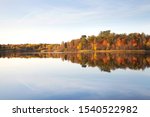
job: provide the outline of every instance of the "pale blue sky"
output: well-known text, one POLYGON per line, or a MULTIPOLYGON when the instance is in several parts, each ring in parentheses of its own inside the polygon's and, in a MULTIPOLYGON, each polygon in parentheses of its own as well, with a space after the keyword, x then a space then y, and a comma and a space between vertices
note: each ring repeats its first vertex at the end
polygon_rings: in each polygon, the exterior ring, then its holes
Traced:
POLYGON ((97 35, 100 31, 109 29, 116 33, 145 32, 143 33, 149 34, 150 24, 150 0, 0 0, 0 43, 6 43, 4 44, 11 43, 60 43, 63 41, 67 41, 73 39, 79 38, 82 34, 91 35, 97 35))

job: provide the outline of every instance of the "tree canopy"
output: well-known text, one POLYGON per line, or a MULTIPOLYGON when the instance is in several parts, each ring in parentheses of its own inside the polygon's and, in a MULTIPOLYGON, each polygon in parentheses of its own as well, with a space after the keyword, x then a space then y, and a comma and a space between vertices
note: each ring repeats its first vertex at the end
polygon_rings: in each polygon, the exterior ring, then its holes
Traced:
POLYGON ((111 33, 110 29, 105 31, 101 31, 97 36, 93 35, 89 36, 83 35, 78 39, 74 39, 70 41, 66 42, 63 41, 61 44, 6 44, 8 45, 2 44, 0 46, 0 51, 15 52, 76 52, 82 50, 89 50, 93 51, 102 50, 150 50, 150 35, 147 35, 143 33, 137 33, 123 34, 119 34, 111 33))

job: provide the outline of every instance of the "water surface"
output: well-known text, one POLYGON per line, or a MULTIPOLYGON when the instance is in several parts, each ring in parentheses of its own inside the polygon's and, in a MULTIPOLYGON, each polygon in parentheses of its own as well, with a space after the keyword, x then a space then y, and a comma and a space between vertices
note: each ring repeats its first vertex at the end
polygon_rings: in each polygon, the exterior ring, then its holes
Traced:
POLYGON ((68 100, 75 99, 79 100, 82 99, 89 99, 91 100, 104 99, 108 100, 113 99, 150 99, 150 54, 124 54, 94 53, 42 53, 11 53, 7 54, 5 53, 1 53, 0 56, 0 99, 29 99, 33 100, 37 99, 48 100, 64 99, 62 100, 70 99, 68 100))

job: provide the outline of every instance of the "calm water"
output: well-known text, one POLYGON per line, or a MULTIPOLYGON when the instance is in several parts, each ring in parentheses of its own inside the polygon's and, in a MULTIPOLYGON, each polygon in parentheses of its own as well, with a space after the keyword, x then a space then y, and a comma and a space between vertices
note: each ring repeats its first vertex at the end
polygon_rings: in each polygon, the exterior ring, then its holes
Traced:
POLYGON ((150 55, 146 54, 110 54, 106 53, 98 54, 95 53, 81 54, 72 53, 68 54, 64 54, 56 53, 58 54, 46 53, 42 54, 36 53, 25 53, 27 54, 13 53, 9 54, 1 53, 0 56, 0 99, 41 99, 45 100, 62 99, 79 99, 77 100, 84 99, 120 99, 150 99, 150 55))

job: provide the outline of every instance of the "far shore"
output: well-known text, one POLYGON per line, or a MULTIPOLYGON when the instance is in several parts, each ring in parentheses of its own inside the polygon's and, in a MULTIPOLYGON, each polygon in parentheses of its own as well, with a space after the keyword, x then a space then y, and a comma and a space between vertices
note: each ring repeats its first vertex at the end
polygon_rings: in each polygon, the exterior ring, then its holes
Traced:
POLYGON ((150 50, 95 50, 97 51, 89 50, 82 50, 78 52, 91 52, 104 53, 108 52, 109 53, 115 53, 113 52, 121 53, 119 52, 124 53, 143 53, 147 52, 145 53, 150 53, 150 50))
POLYGON ((81 50, 77 51, 72 51, 58 52, 51 52, 54 53, 150 53, 150 50, 95 50, 97 51, 91 50, 81 50))
POLYGON ((40 52, 36 51, 9 51, 11 50, 7 51, 8 50, 4 51, 0 51, 0 53, 149 53, 150 55, 150 50, 86 50, 72 51, 63 51, 65 52, 57 51, 50 52, 46 51, 38 51, 40 52))

